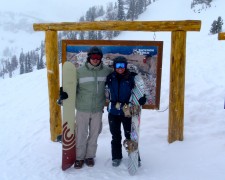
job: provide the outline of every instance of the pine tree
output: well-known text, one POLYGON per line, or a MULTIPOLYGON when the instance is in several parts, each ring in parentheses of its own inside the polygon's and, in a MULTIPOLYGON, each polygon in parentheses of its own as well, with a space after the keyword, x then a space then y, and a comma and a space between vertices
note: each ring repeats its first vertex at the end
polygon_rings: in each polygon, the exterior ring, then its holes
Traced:
POLYGON ((0 78, 1 76, 4 80, 4 73, 2 68, 0 71, 0 78))
POLYGON ((25 58, 24 63, 24 73, 28 73, 28 59, 26 54, 25 53, 25 57, 24 60, 25 58))
POLYGON ((144 12, 145 5, 145 1, 144 3, 145 0, 129 0, 128 10, 127 15, 127 19, 131 19, 132 22, 133 20, 138 18, 138 15, 144 12))
POLYGON ((43 41, 42 40, 40 48, 40 52, 39 65, 38 64, 39 68, 40 69, 44 68, 43 58, 45 54, 45 45, 43 41))
POLYGON ((113 31, 113 37, 117 37, 120 33, 120 31, 113 31))
POLYGON ((32 66, 33 68, 36 64, 37 66, 38 57, 37 59, 38 52, 37 54, 37 49, 35 50, 33 50, 29 52, 32 66))
POLYGON ((218 33, 222 32, 223 20, 220 15, 217 20, 217 25, 218 33))
POLYGON ((148 1, 147 0, 143 0, 143 10, 145 11, 146 10, 148 5, 148 1))
POLYGON ((68 31, 70 32, 67 32, 66 37, 66 39, 76 40, 77 38, 77 32, 72 31, 68 31))
POLYGON ((113 37, 113 31, 106 31, 105 34, 106 37, 105 38, 109 40, 111 40, 113 37))
POLYGON ((2 69, 0 72, 0 75, 4 80, 5 76, 5 66, 3 62, 3 59, 1 59, 2 69))
POLYGON ((210 33, 212 34, 216 34, 222 31, 222 29, 223 21, 221 17, 219 16, 217 20, 214 20, 211 26, 210 33))
POLYGON ((97 16, 96 13, 96 8, 97 10, 96 6, 94 6, 90 8, 89 9, 86 13, 86 21, 94 21, 97 16))
POLYGON ((97 40, 97 33, 94 31, 88 31, 88 39, 95 40, 97 40))
MULTIPOLYGON (((194 6, 200 4, 204 5, 205 3, 205 5, 210 7, 211 5, 212 0, 193 0, 191 3, 191 8, 194 8, 194 6)), ((204 9, 204 8, 203 7, 203 9, 204 9)))
POLYGON ((43 58, 40 58, 39 61, 38 65, 38 69, 44 69, 45 67, 43 60, 43 58))
POLYGON ((18 66, 18 61, 16 55, 13 55, 11 59, 11 64, 13 72, 18 66))
POLYGON ((27 67, 27 71, 26 72, 28 73, 33 71, 33 69, 32 65, 30 52, 28 52, 26 56, 27 67))
POLYGON ((102 40, 103 38, 102 32, 100 31, 98 31, 97 34, 97 38, 98 40, 102 40))
POLYGON ((83 31, 82 30, 79 34, 79 38, 80 40, 84 40, 85 38, 85 32, 83 31))
POLYGON ((105 13, 103 6, 101 6, 97 8, 97 17, 103 16, 105 13))
POLYGON ((211 4, 212 0, 206 0, 206 4, 210 6, 211 6, 211 4))
POLYGON ((125 21, 126 17, 125 19, 124 5, 123 0, 118 0, 118 9, 117 20, 121 21, 125 21))
POLYGON ((142 0, 138 0, 136 3, 136 10, 137 8, 136 12, 137 10, 137 15, 139 15, 144 12, 144 1, 142 0))
POLYGON ((148 6, 149 5, 152 3, 151 0, 146 0, 148 6))
MULTIPOLYGON (((85 39, 85 31, 82 31, 78 32, 78 39, 83 40, 85 39)), ((85 17, 83 16, 81 16, 79 20, 79 22, 84 22, 85 21, 85 17)))
POLYGON ((107 8, 106 13, 106 20, 116 20, 117 16, 117 12, 116 14, 115 10, 113 6, 113 3, 110 3, 108 4, 106 10, 107 8))
POLYGON ((25 61, 25 56, 23 52, 23 50, 20 54, 19 60, 20 68, 20 74, 24 74, 25 73, 25 69, 24 65, 25 61))
POLYGON ((12 66, 10 62, 9 63, 9 59, 6 63, 6 67, 9 74, 9 78, 12 78, 12 73, 13 69, 12 71, 12 66))
POLYGON ((131 19, 132 22, 135 18, 135 10, 136 12, 135 7, 135 0, 130 0, 128 8, 127 17, 127 19, 131 19))

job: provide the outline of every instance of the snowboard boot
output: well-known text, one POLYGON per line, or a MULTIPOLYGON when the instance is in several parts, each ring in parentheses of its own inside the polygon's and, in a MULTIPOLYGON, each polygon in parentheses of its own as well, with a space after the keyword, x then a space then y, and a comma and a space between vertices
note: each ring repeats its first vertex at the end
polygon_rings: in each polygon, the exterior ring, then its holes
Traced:
POLYGON ((92 167, 93 167, 95 163, 93 158, 89 158, 85 159, 85 162, 87 166, 92 167))
POLYGON ((112 166, 117 167, 120 165, 121 161, 121 159, 115 159, 113 160, 112 161, 112 166))
POLYGON ((84 161, 85 160, 76 160, 74 166, 75 169, 81 169, 83 167, 84 161))
POLYGON ((138 167, 141 167, 141 161, 138 161, 138 167))

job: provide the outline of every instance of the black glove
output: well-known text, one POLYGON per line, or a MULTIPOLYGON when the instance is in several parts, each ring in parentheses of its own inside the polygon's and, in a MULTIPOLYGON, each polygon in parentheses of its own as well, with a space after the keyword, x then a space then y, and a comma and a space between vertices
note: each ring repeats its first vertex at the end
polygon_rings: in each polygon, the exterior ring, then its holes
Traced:
POLYGON ((68 94, 67 93, 63 91, 63 87, 60 87, 59 99, 57 101, 58 104, 61 105, 62 105, 62 101, 68 98, 68 94))
POLYGON ((61 144, 62 140, 62 134, 60 135, 58 135, 56 141, 56 142, 60 142, 61 144))
POLYGON ((63 91, 63 87, 60 87, 60 99, 63 100, 67 99, 68 98, 68 94, 67 93, 63 91))
POLYGON ((140 105, 144 105, 146 103, 147 99, 146 100, 146 95, 144 94, 145 95, 138 100, 138 101, 140 105))

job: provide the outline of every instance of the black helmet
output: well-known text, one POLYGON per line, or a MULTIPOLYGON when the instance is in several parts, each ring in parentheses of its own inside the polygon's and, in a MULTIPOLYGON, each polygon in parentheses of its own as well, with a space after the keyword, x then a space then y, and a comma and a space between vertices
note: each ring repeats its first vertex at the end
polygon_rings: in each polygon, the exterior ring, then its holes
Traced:
POLYGON ((103 54, 102 51, 99 47, 95 46, 94 46, 90 48, 88 52, 88 57, 92 54, 98 54, 102 56, 103 58, 103 54))
POLYGON ((121 56, 117 56, 117 57, 113 59, 113 67, 115 68, 116 63, 122 62, 125 63, 125 68, 127 68, 127 59, 125 57, 121 56))
POLYGON ((87 62, 90 62, 90 56, 93 54, 99 54, 101 57, 102 59, 103 55, 102 50, 98 47, 96 46, 94 46, 90 48, 87 54, 87 62))

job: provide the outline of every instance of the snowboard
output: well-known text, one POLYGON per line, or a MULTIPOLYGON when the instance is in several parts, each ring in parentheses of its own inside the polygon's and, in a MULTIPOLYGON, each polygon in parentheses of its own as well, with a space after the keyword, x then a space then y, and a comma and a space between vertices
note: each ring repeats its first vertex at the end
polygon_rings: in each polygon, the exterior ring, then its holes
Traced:
POLYGON ((140 158, 138 146, 139 144, 139 132, 141 117, 141 110, 142 108, 138 101, 140 98, 144 96, 145 86, 143 79, 138 75, 136 75, 134 79, 135 83, 135 85, 132 91, 131 98, 131 110, 132 114, 131 133, 131 142, 128 146, 128 171, 130 175, 134 175, 137 172, 140 165, 140 158))
POLYGON ((68 94, 68 98, 64 100, 63 101, 63 108, 62 106, 63 112, 62 118, 63 123, 62 134, 62 170, 65 170, 69 168, 74 164, 76 155, 75 152, 76 148, 75 139, 75 111, 76 91, 76 87, 77 81, 76 74, 76 70, 75 65, 71 62, 67 61, 63 63, 62 72, 62 83, 63 91, 67 93, 68 94))

